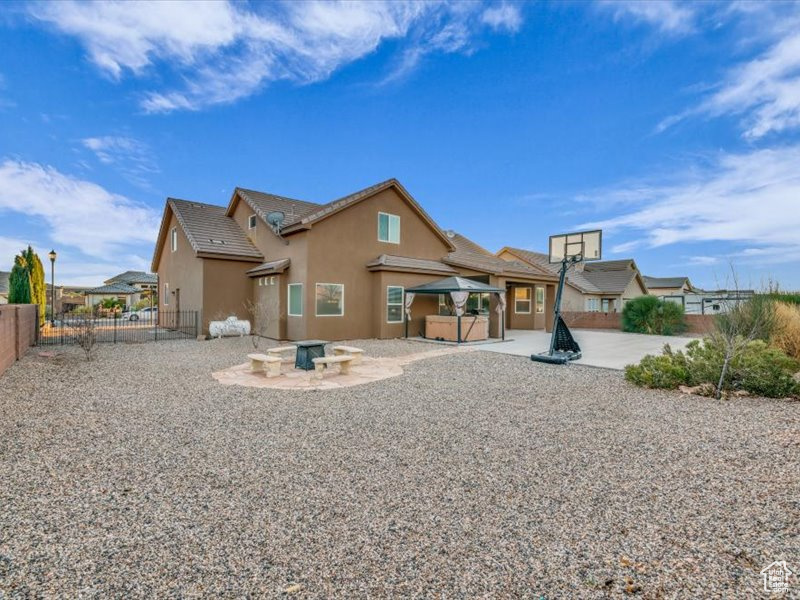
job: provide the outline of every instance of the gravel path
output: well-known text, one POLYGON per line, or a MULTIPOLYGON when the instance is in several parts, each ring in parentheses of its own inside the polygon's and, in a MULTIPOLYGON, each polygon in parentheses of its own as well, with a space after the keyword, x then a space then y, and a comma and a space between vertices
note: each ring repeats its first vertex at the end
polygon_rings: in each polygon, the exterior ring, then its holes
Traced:
MULTIPOLYGON (((96 362, 88 365, 72 347, 53 360, 30 355, 0 377, 0 596, 129 597, 277 597, 287 589, 297 597, 459 597, 602 598, 633 593, 645 598, 763 597, 758 571, 776 559, 800 569, 800 484, 800 404, 749 398, 726 402, 630 387, 616 371, 534 364, 520 357, 471 352, 415 362, 399 378, 327 392, 290 392, 217 385, 209 372, 241 362, 250 342, 235 340, 103 346, 96 362)), ((372 355, 421 347, 413 342, 358 342, 372 355)))

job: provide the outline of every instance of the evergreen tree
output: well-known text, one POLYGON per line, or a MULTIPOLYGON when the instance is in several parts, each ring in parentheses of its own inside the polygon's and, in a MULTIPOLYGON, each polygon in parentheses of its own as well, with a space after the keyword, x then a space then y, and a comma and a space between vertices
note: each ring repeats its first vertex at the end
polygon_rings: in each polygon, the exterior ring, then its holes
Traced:
POLYGON ((44 324, 46 315, 47 305, 47 294, 44 269, 41 261, 37 254, 33 251, 32 247, 28 246, 27 250, 23 252, 27 269, 29 274, 31 293, 31 303, 39 305, 39 316, 40 326, 44 324))
POLYGON ((31 294, 30 277, 25 264, 25 259, 21 256, 16 256, 14 265, 9 276, 9 292, 8 301, 12 304, 27 304, 31 302, 31 294))

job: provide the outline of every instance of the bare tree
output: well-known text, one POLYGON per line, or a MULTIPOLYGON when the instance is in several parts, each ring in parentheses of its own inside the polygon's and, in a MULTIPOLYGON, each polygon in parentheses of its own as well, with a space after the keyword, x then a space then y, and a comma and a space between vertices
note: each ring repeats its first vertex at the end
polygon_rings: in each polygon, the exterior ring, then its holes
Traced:
POLYGON ((722 346, 723 352, 723 362, 715 394, 716 399, 720 399, 725 381, 732 362, 742 353, 749 343, 767 335, 774 322, 774 314, 772 304, 767 298, 757 296, 744 301, 737 274, 732 263, 729 268, 731 272, 730 279, 732 285, 726 286, 728 290, 728 298, 723 301, 725 310, 717 319, 717 326, 711 338, 722 346))
POLYGON ((270 303, 264 300, 253 301, 249 299, 244 302, 244 307, 250 316, 251 320, 250 339, 254 349, 258 350, 261 339, 268 336, 263 335, 268 329, 269 325, 278 318, 278 308, 276 302, 270 303))
POLYGON ((73 321, 71 325, 76 342, 83 350, 86 356, 87 361, 92 361, 94 357, 94 353, 97 342, 96 322, 94 317, 90 314, 84 314, 73 321))

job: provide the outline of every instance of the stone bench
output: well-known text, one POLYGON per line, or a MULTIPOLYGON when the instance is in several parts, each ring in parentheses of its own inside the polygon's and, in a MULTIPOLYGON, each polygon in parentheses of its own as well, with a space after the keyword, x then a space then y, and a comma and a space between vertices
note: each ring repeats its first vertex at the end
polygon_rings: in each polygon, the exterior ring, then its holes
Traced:
POLYGON ((282 347, 267 348, 267 354, 273 357, 277 357, 281 359, 285 362, 291 362, 295 358, 292 356, 284 356, 290 352, 295 353, 297 348, 294 346, 280 346, 282 347))
POLYGON ((275 377, 280 375, 280 368, 282 361, 280 357, 273 356, 269 356, 262 354, 249 354, 247 355, 251 362, 251 372, 265 372, 267 377, 275 377))
POLYGON ((360 364, 364 351, 365 350, 355 347, 340 345, 336 345, 338 346, 333 346, 333 351, 335 356, 345 355, 349 355, 353 357, 352 365, 360 364))
POLYGON ((343 355, 321 357, 312 359, 315 366, 315 376, 319 379, 322 379, 324 370, 334 364, 339 364, 341 374, 345 375, 349 374, 351 365, 355 360, 354 356, 342 354, 343 355))

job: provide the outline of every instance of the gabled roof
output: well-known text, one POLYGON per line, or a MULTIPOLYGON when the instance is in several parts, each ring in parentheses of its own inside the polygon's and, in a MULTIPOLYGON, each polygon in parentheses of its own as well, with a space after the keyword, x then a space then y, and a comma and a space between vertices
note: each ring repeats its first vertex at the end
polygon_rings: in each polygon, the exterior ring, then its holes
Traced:
POLYGON ((507 261, 498 257, 464 236, 455 232, 449 232, 448 236, 455 246, 455 250, 443 258, 443 262, 460 267, 496 275, 521 276, 528 278, 554 280, 553 274, 537 266, 533 266, 519 261, 507 261))
POLYGON ((260 218, 266 222, 267 215, 272 212, 279 211, 285 213, 284 228, 296 223, 306 216, 320 209, 321 205, 313 202, 305 201, 237 187, 226 211, 226 216, 232 216, 237 193, 243 199, 260 218))
POLYGON ((105 284, 121 283, 128 284, 133 284, 137 283, 142 284, 158 284, 158 277, 156 274, 130 270, 117 275, 105 281, 105 284))
POLYGON ((425 272, 449 274, 458 272, 440 261, 407 257, 383 254, 366 264, 367 268, 372 271, 386 270, 403 271, 425 272))
POLYGON ((0 294, 8 294, 9 288, 9 282, 10 272, 0 271, 0 294))
POLYGON ((290 266, 290 259, 281 259, 264 263, 247 271, 246 274, 252 277, 282 273, 290 266))
POLYGON ((691 288, 688 277, 668 277, 662 278, 647 276, 642 276, 648 288, 681 288, 685 284, 691 288))
POLYGON ((131 294, 140 293, 142 290, 123 283, 116 283, 89 289, 84 292, 87 294, 120 294, 124 295, 131 294))
POLYGON ((174 214, 195 253, 211 257, 232 258, 255 262, 263 260, 263 256, 233 219, 227 216, 225 207, 178 199, 168 198, 165 207, 151 268, 156 271, 161 253, 168 241, 167 237, 169 224, 168 213, 174 214))

